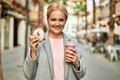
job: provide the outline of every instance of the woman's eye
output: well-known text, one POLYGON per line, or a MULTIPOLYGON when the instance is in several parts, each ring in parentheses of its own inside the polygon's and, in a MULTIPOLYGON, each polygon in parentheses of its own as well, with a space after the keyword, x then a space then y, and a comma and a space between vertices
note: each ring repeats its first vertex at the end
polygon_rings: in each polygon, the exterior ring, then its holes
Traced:
MULTIPOLYGON (((58 19, 59 20, 57 21, 63 22, 65 20, 63 19, 58 19)), ((53 18, 49 20, 54 21, 58 20, 54 18, 53 18)))
POLYGON ((51 19, 51 21, 55 21, 57 19, 51 19))
POLYGON ((60 19, 59 21, 64 21, 64 19, 60 19))

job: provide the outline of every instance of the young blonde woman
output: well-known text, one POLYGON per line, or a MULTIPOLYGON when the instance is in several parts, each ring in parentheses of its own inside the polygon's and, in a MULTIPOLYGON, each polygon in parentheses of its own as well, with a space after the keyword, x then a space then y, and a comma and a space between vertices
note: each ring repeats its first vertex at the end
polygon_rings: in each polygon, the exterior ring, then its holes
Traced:
POLYGON ((24 64, 24 74, 26 79, 29 80, 80 80, 85 74, 85 68, 82 64, 81 59, 81 55, 83 52, 82 48, 77 41, 77 40, 72 38, 67 35, 65 35, 62 31, 64 27, 68 17, 68 13, 66 9, 63 5, 55 3, 51 3, 48 8, 47 11, 47 20, 49 28, 48 32, 45 35, 45 39, 43 40, 40 39, 39 36, 33 35, 32 34, 29 38, 30 52, 27 57, 24 64), (68 49, 67 49, 65 45, 68 43, 70 43, 74 45, 76 47, 72 47, 68 49))

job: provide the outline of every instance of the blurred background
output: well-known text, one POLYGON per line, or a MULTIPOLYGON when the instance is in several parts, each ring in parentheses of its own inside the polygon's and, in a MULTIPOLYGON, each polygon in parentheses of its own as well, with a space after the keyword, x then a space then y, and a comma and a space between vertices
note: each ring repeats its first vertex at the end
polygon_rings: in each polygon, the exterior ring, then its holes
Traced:
POLYGON ((120 80, 120 27, 120 0, 0 0, 0 80, 24 80, 23 77, 23 71, 22 73, 23 65, 24 61, 29 50, 28 43, 28 37, 33 33, 34 29, 41 27, 45 32, 47 31, 48 27, 46 19, 46 12, 47 8, 51 1, 52 2, 57 2, 61 4, 64 4, 67 9, 69 13, 68 21, 67 22, 63 31, 64 32, 70 36, 71 36, 77 39, 80 44, 82 44, 86 51, 86 52, 81 54, 83 54, 83 65, 84 63, 87 69, 86 74, 86 76, 81 80, 120 80))

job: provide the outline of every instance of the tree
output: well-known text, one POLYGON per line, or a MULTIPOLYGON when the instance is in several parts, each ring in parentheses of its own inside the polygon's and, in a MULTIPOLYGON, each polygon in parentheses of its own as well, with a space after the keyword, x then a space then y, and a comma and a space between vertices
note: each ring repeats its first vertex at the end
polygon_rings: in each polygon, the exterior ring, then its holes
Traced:
MULTIPOLYGON (((0 80, 3 80, 2 67, 2 60, 1 59, 2 59, 1 46, 1 21, 0 23, 0 80)), ((0 21, 1 19, 1 13, 2 3, 1 5, 2 0, 0 0, 0 21)))
MULTIPOLYGON (((75 5, 77 5, 73 8, 74 10, 74 15, 78 16, 77 17, 77 33, 79 30, 79 19, 81 15, 82 17, 85 13, 85 7, 82 0, 78 1, 75 1, 75 5)), ((77 39, 79 38, 77 34, 76 33, 77 39)))
POLYGON ((66 5, 68 0, 63 0, 63 4, 66 5))
POLYGON ((59 2, 62 1, 62 3, 63 5, 67 5, 67 1, 69 0, 58 0, 59 2))
POLYGON ((57 0, 50 0, 50 2, 55 2, 57 0))
POLYGON ((87 1, 85 0, 85 23, 86 21, 85 26, 85 30, 87 30, 87 25, 88 27, 87 22, 88 22, 87 19, 87 13, 88 15, 87 8, 87 1))
POLYGON ((114 26, 115 20, 114 22, 115 14, 115 0, 110 0, 110 8, 109 6, 110 11, 110 15, 109 16, 110 20, 109 25, 110 31, 109 40, 108 40, 110 45, 113 45, 114 43, 114 26))
POLYGON ((95 7, 96 3, 95 5, 95 0, 93 0, 93 25, 96 25, 96 5, 95 7))
POLYGON ((49 0, 36 0, 32 0, 34 6, 36 6, 37 3, 39 5, 38 16, 37 25, 38 23, 37 29, 39 27, 43 29, 44 29, 44 23, 43 18, 44 6, 44 2, 47 1, 45 2, 49 3, 49 0))
POLYGON ((38 15, 38 19, 39 27, 42 27, 40 28, 44 29, 44 25, 43 16, 44 8, 44 4, 45 0, 38 0, 39 8, 38 15))

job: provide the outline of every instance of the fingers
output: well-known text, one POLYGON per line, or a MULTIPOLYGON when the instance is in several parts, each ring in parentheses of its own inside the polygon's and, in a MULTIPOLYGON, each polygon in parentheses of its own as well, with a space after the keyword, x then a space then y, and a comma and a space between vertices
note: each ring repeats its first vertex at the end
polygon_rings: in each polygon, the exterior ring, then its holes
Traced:
POLYGON ((39 36, 33 35, 32 34, 29 38, 29 42, 30 41, 34 40, 39 39, 39 36))
POLYGON ((65 58, 66 62, 75 63, 76 63, 77 59, 78 61, 78 56, 75 50, 76 49, 68 49, 70 50, 66 49, 65 54, 65 58))
POLYGON ((39 37, 35 35, 33 35, 29 37, 29 44, 31 48, 35 47, 34 48, 36 47, 37 49, 37 46, 41 41, 39 37))
POLYGON ((75 48, 70 48, 65 50, 69 50, 73 52, 73 53, 77 53, 76 52, 75 48))

